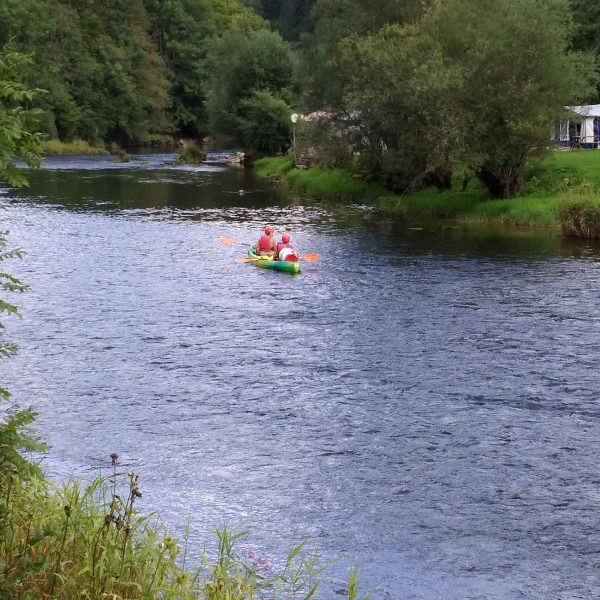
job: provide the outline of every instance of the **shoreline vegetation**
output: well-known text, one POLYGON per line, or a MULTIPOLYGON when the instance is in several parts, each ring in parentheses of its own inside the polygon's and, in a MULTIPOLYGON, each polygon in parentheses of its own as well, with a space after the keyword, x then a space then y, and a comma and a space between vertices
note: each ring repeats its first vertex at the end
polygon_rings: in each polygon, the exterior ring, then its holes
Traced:
POLYGON ((347 581, 341 581, 327 574, 332 563, 322 564, 321 559, 306 541, 300 542, 278 561, 271 561, 256 551, 247 549, 243 531, 225 528, 215 531, 215 547, 192 549, 187 538, 187 528, 182 542, 170 536, 160 518, 137 510, 142 495, 137 474, 122 472, 117 463, 118 455, 112 454, 112 470, 108 476, 99 477, 87 485, 72 479, 59 486, 46 480, 37 467, 20 469, 20 475, 10 469, 0 468, 0 540, 0 587, 3 599, 14 600, 19 598, 69 600, 84 598, 157 598, 185 600, 251 600, 255 598, 296 598, 306 600, 322 589, 324 581, 336 584, 336 597, 359 600, 357 568, 351 566, 347 581))
POLYGON ((177 157, 175 162, 178 164, 182 164, 195 165, 200 164, 206 160, 207 154, 199 145, 193 142, 188 142, 177 150, 177 157))
POLYGON ((110 152, 102 145, 96 145, 81 139, 76 139, 70 142, 63 142, 57 139, 51 139, 49 140, 42 140, 40 143, 43 154, 47 156, 62 155, 106 155, 110 152))
POLYGON ((465 187, 465 174, 458 168, 450 190, 426 189, 398 196, 376 183, 365 181, 360 174, 343 169, 324 169, 318 166, 302 169, 294 168, 292 155, 260 158, 253 164, 257 176, 282 183, 302 193, 329 200, 373 205, 382 216, 414 223, 430 220, 454 220, 463 223, 486 223, 510 226, 547 228, 559 231, 564 235, 587 238, 600 238, 600 152, 583 150, 579 151, 554 151, 534 164, 528 171, 521 195, 508 199, 490 199, 486 189, 472 176, 465 187))
MULTIPOLYGON (((60 155, 104 155, 113 154, 118 155, 126 151, 126 148, 122 148, 118 144, 114 143, 106 145, 100 140, 96 142, 92 142, 82 139, 75 139, 68 142, 57 139, 40 140, 40 145, 42 154, 47 156, 60 155)), ((156 136, 151 140, 144 142, 140 142, 132 147, 139 148, 145 147, 152 148, 163 148, 172 151, 178 146, 176 140, 170 136, 164 136, 156 136)))

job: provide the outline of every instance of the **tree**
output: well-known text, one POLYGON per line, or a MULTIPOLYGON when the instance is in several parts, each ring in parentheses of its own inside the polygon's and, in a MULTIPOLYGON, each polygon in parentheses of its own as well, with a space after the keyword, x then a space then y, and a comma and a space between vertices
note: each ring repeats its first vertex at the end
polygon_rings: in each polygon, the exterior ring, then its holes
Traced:
MULTIPOLYGON (((34 99, 37 91, 29 89, 19 81, 19 75, 28 62, 27 57, 4 49, 0 54, 0 180, 13 186, 23 186, 26 182, 24 174, 15 167, 14 159, 18 157, 31 166, 37 166, 41 159, 39 136, 35 131, 40 115, 39 111, 26 107, 34 99)), ((6 479, 20 473, 24 475, 36 469, 20 455, 21 450, 39 450, 44 448, 31 437, 29 427, 36 416, 31 409, 7 412, 5 421, 0 424, 0 479, 5 487, 6 479)), ((4 272, 0 274, 0 290, 4 293, 24 292, 27 288, 15 277, 4 272)), ((20 251, 7 249, 6 232, 0 232, 0 262, 22 256, 20 251)), ((6 340, 3 333, 4 327, 0 322, 0 359, 8 358, 17 351, 16 345, 6 340)), ((0 313, 7 315, 19 315, 18 307, 0 297, 0 313)), ((10 395, 6 388, 0 386, 0 397, 7 399, 10 395)))
MULTIPOLYGON (((35 131, 41 116, 41 111, 29 107, 40 90, 29 89, 19 81, 20 72, 30 63, 29 57, 5 50, 0 55, 0 181, 13 186, 20 186, 25 185, 26 179, 23 171, 17 168, 14 161, 15 157, 20 158, 30 166, 38 166, 41 160, 40 135, 35 131)), ((6 306, 1 308, 6 311, 6 306)))
POLYGON ((433 40, 423 34, 419 26, 390 25, 371 36, 352 36, 340 45, 340 63, 344 72, 348 74, 343 102, 345 117, 344 122, 358 130, 353 146, 360 151, 360 160, 365 170, 386 186, 399 192, 435 184, 441 187, 449 187, 451 178, 451 152, 457 136, 449 110, 452 105, 452 79, 433 40))
POLYGON ((460 129, 461 140, 456 149, 458 157, 471 167, 493 197, 512 197, 520 193, 525 169, 531 158, 547 151, 550 125, 562 115, 564 106, 590 93, 597 75, 590 56, 569 50, 572 22, 568 0, 506 0, 500 4, 493 0, 481 0, 475 4, 467 0, 437 0, 423 22, 423 32, 438 44, 447 74, 452 72, 452 108, 454 127, 460 129))
POLYGON ((547 150, 550 124, 562 114, 563 106, 588 93, 595 75, 589 56, 569 50, 571 23, 567 0, 506 0, 500 5, 494 0, 435 0, 420 19, 411 24, 385 26, 372 34, 355 34, 344 38, 335 45, 338 79, 336 112, 345 112, 362 135, 359 144, 363 163, 370 173, 394 189, 401 191, 434 183, 443 187, 450 184, 451 165, 457 161, 473 171, 494 197, 511 197, 518 194, 522 186, 525 169, 531 158, 547 150))
POLYGON ((242 100, 239 106, 238 139, 244 149, 252 149, 261 154, 278 154, 286 151, 290 144, 290 120, 291 110, 286 101, 268 91, 260 90, 255 90, 250 96, 242 100))
POLYGON ((289 111, 291 76, 291 61, 289 49, 279 34, 263 29, 255 31, 246 31, 235 28, 214 42, 210 55, 213 72, 207 96, 207 107, 212 131, 239 145, 247 151, 265 152, 289 144, 289 111), (273 136, 272 142, 268 137, 273 136))
POLYGON ((348 76, 352 76, 352 70, 346 71, 342 62, 341 49, 343 41, 355 36, 367 36, 375 34, 387 25, 404 25, 413 23, 419 19, 430 0, 381 0, 377 2, 370 0, 316 0, 309 19, 314 29, 301 36, 301 51, 302 57, 297 74, 306 110, 335 110, 343 108, 343 97, 350 86, 348 76))
POLYGON ((171 72, 173 102, 171 110, 175 126, 178 130, 187 135, 198 136, 205 134, 208 128, 208 119, 205 107, 205 102, 210 76, 210 69, 207 54, 213 40, 224 34, 233 24, 243 30, 259 29, 265 26, 265 21, 250 9, 242 7, 236 0, 145 0, 153 22, 152 37, 161 55, 168 65, 171 72))

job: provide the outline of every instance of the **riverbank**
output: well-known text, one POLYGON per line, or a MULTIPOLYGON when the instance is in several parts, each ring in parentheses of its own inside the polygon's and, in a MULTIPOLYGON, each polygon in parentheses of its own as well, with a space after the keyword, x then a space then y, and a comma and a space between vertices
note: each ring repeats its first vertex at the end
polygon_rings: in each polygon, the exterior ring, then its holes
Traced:
MULTIPOLYGON (((76 139, 66 143, 57 139, 41 140, 42 151, 44 155, 99 155, 116 154, 120 151, 126 151, 115 143, 111 143, 106 146, 101 140, 95 143, 90 143, 88 140, 76 139)), ((172 151, 178 147, 177 142, 174 138, 166 135, 161 136, 155 135, 154 137, 138 144, 135 148, 164 148, 165 150, 172 151)))
MULTIPOLYGON (((180 541, 170 536, 161 520, 137 510, 142 494, 137 473, 125 473, 118 464, 118 456, 113 453, 111 474, 86 484, 71 479, 59 487, 45 479, 37 469, 18 455, 19 448, 8 446, 2 449, 2 456, 16 460, 20 467, 18 476, 8 468, 0 468, 0 484, 4 501, 0 509, 0 586, 6 598, 177 598, 182 600, 252 598, 263 593, 301 595, 308 598, 319 588, 327 568, 305 542, 298 543, 277 566, 256 551, 240 551, 245 533, 224 527, 216 531, 214 548, 206 550, 195 567, 190 566, 188 539, 180 541)), ((356 567, 351 569, 341 597, 358 600, 358 580, 356 567)), ((20 443, 27 442, 18 425, 13 431, 10 425, 0 426, 0 437, 13 440, 8 434, 15 431, 20 443)))
POLYGON ((532 167, 527 174, 527 180, 519 197, 511 199, 491 200, 485 189, 475 178, 471 178, 464 187, 464 176, 457 177, 451 190, 440 191, 434 187, 401 196, 396 195, 377 184, 362 180, 358 175, 341 169, 325 170, 318 167, 302 170, 293 168, 292 157, 269 157, 258 160, 255 165, 257 176, 275 179, 305 193, 327 199, 372 204, 387 218, 402 219, 412 223, 428 220, 455 220, 467 223, 493 223, 505 225, 552 228, 577 237, 600 237, 600 153, 592 151, 555 151, 532 167))
POLYGON ((68 142, 63 142, 54 138, 53 140, 44 140, 41 142, 42 150, 44 155, 105 155, 109 153, 103 146, 97 146, 90 144, 87 140, 78 139, 68 142))

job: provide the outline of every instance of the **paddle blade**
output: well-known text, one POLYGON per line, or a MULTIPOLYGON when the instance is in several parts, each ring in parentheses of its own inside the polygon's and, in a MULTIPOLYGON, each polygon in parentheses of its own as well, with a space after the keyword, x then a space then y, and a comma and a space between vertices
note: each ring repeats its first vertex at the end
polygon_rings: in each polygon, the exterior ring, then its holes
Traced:
POLYGON ((237 242, 233 239, 225 236, 219 236, 219 241, 225 244, 233 245, 237 242))
POLYGON ((319 260, 320 256, 320 254, 316 253, 311 253, 301 256, 301 260, 308 262, 315 262, 319 260))
POLYGON ((234 261, 234 262, 239 264, 252 262, 253 259, 247 258, 236 258, 234 261))

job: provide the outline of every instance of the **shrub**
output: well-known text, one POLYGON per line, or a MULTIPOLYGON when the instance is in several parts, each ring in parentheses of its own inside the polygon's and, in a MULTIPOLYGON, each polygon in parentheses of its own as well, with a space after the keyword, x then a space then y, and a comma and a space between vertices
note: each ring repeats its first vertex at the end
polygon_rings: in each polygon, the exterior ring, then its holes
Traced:
POLYGON ((561 230, 564 235, 586 238, 600 238, 600 195, 597 193, 585 188, 580 188, 564 194, 559 201, 557 209, 557 217, 561 230))
POLYGON ((179 150, 176 162, 179 164, 198 164, 202 162, 206 159, 206 154, 197 144, 190 142, 182 146, 179 150))
POLYGON ((114 159, 118 162, 127 163, 125 162, 130 162, 131 158, 131 156, 127 151, 123 149, 119 149, 116 153, 116 159, 114 159))

